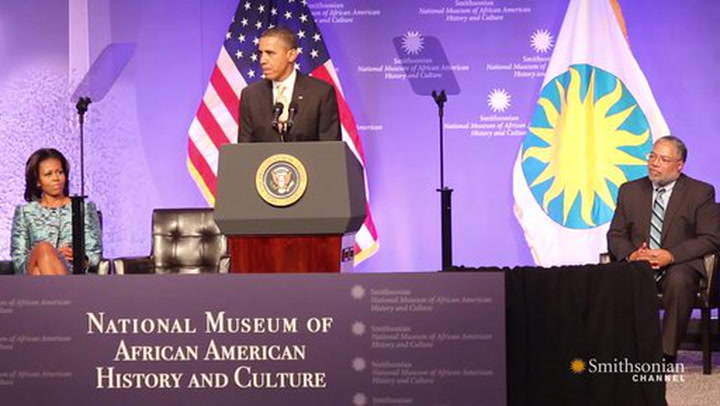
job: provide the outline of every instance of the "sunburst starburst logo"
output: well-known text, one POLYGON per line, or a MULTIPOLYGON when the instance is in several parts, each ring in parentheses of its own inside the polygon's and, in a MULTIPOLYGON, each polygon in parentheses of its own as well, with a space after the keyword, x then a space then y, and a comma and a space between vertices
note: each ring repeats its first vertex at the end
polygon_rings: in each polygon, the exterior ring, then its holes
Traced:
POLYGON ((542 90, 529 129, 522 146, 522 169, 533 196, 553 221, 568 228, 579 229, 592 228, 609 222, 613 215, 618 188, 622 183, 647 175, 645 156, 651 149, 652 139, 647 119, 632 95, 620 80, 610 73, 590 65, 582 64, 572 66, 564 73, 551 80, 542 90))
POLYGON ((577 358, 573 359, 570 363, 570 371, 574 373, 575 374, 582 374, 586 369, 586 364, 584 360, 577 358))
POLYGON ((363 286, 361 285, 354 285, 351 289, 351 295, 354 299, 359 300, 361 300, 365 295, 365 290, 363 286))
POLYGON ((548 30, 544 29, 537 29, 531 36, 531 46, 536 52, 541 53, 546 53, 553 47, 554 43, 554 39, 552 35, 548 30))
POLYGON ((504 89, 495 89, 491 91, 487 98, 488 107, 489 106, 493 112, 503 112, 509 108, 511 104, 511 95, 504 89))
POLYGON ((352 324, 351 329, 352 333, 356 336, 362 336, 365 332, 366 331, 366 327, 364 323, 357 321, 352 324))
POLYGON ((367 367, 367 363, 364 359, 360 357, 357 357, 352 360, 352 367, 355 371, 359 372, 363 371, 367 367))
POLYGON ((356 406, 363 406, 367 405, 368 399, 366 395, 362 393, 356 393, 353 397, 353 405, 356 406))
POLYGON ((422 51, 424 47, 424 39, 420 33, 416 31, 410 31, 405 34, 402 38, 402 48, 405 53, 412 55, 416 55, 422 51))

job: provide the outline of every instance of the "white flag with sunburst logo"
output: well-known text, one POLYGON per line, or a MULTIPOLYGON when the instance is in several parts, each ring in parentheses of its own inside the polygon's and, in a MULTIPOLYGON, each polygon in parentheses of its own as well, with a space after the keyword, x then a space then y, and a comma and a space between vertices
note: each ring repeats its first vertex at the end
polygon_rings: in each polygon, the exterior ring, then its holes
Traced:
POLYGON ((606 251, 606 233, 614 212, 619 187, 622 183, 647 175, 645 155, 651 151, 653 139, 670 133, 653 96, 650 87, 630 49, 620 8, 614 0, 571 0, 545 77, 537 104, 514 166, 513 183, 516 216, 522 227, 536 263, 543 266, 596 263, 599 253, 606 251))

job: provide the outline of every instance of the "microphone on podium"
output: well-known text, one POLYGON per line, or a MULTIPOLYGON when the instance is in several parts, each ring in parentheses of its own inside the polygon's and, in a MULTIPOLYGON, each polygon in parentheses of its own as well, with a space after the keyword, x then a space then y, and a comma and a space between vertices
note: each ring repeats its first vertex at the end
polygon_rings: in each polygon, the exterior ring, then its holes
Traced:
POLYGON ((285 129, 286 133, 289 133, 294 124, 294 120, 296 113, 297 115, 298 107, 298 103, 294 101, 289 105, 288 115, 288 119, 286 123, 286 127, 285 129))
POLYGON ((279 132, 279 118, 281 115, 283 111, 284 107, 282 103, 278 102, 274 105, 273 110, 273 118, 271 122, 271 124, 272 128, 279 132))

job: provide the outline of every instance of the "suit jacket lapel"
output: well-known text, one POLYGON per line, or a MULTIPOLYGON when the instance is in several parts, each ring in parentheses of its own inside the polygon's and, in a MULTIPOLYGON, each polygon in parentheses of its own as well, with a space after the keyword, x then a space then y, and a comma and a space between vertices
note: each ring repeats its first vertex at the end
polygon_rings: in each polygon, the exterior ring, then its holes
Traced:
MULTIPOLYGON (((306 88, 307 81, 305 76, 299 72, 297 72, 291 103, 295 102, 294 103, 298 106, 296 114, 293 119, 296 123, 299 115, 301 115, 303 110, 302 105, 306 88)), ((296 132, 297 126, 292 127, 288 133, 293 134, 296 132)))
POLYGON ((307 82, 305 76, 298 71, 296 78, 295 84, 292 97, 292 101, 298 103, 303 100, 303 96, 305 91, 307 82))
POLYGON ((274 106, 273 101, 273 88, 272 81, 267 80, 263 79, 264 85, 262 89, 261 95, 261 99, 258 101, 262 107, 261 110, 263 113, 263 122, 269 123, 272 121, 273 109, 274 106))
POLYGON ((684 175, 681 174, 677 180, 669 200, 666 204, 666 208, 663 222, 662 239, 664 240, 677 211, 686 197, 686 190, 685 186, 684 175))

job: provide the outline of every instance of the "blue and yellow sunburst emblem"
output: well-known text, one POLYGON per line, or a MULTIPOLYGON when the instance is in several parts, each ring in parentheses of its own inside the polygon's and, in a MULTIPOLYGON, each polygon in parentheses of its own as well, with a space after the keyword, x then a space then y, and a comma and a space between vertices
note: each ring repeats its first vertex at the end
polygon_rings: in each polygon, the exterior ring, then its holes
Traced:
POLYGON ((587 64, 571 65, 567 71, 553 79, 542 89, 528 132, 522 144, 522 169, 534 198, 553 221, 567 228, 584 229, 596 227, 610 221, 614 211, 618 188, 622 183, 647 175, 645 155, 652 149, 652 139, 648 121, 632 95, 617 77, 608 72, 587 64))

